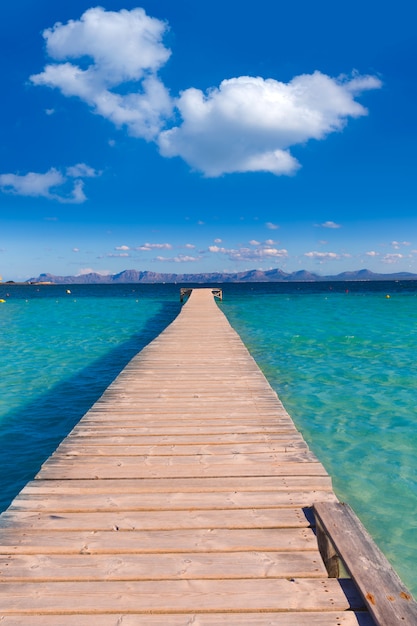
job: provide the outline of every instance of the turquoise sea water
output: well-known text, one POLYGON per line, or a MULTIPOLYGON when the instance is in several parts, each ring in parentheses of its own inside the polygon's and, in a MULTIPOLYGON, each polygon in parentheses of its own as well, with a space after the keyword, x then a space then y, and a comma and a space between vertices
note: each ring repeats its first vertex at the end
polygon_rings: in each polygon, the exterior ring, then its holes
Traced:
MULTIPOLYGON (((412 592, 417 596, 417 433, 416 391, 417 387, 417 283, 339 283, 276 285, 223 285, 224 299, 220 306, 247 345, 307 441, 332 476, 338 497, 352 506, 412 592)), ((0 511, 5 507, 129 360, 167 325, 179 311, 179 285, 70 286, 70 295, 64 286, 24 287, 0 285, 0 297, 7 301, 0 305, 1 356, 0 361, 0 445, 1 474, 0 511)))

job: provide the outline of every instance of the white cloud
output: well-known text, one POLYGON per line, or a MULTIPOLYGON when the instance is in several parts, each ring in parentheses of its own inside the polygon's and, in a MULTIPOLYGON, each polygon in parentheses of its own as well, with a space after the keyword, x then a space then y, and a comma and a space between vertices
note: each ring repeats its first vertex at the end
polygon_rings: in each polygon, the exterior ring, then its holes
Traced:
POLYGON ((77 253, 81 250, 79 248, 75 247, 71 250, 75 253, 77 253))
POLYGON ((326 228, 332 229, 336 229, 341 228, 341 225, 336 223, 332 221, 327 221, 319 225, 320 226, 326 228))
POLYGON ((295 173, 301 164, 289 153, 289 147, 315 139, 322 139, 332 132, 343 130, 348 118, 366 115, 368 111, 353 98, 364 90, 379 88, 382 82, 371 76, 359 76, 335 79, 316 71, 312 74, 297 76, 287 83, 259 77, 243 76, 222 81, 219 87, 210 89, 204 93, 194 87, 183 91, 177 101, 177 107, 183 120, 181 125, 162 132, 159 138, 161 154, 168 157, 180 156, 192 167, 211 177, 233 172, 266 171, 278 175, 295 173))
POLYGON ((196 246, 194 244, 186 243, 184 247, 188 249, 195 249, 196 246))
POLYGON ((83 203, 86 199, 84 192, 84 184, 82 180, 77 179, 72 183, 68 185, 68 178, 55 168, 51 168, 47 173, 38 173, 32 172, 22 175, 9 173, 0 175, 0 187, 1 191, 15 195, 35 197, 42 197, 62 203, 73 204, 78 204, 83 203))
POLYGON ((168 243, 146 243, 142 245, 135 248, 135 250, 140 251, 150 251, 154 249, 172 249, 172 245, 168 243))
POLYGON ((126 126, 132 135, 149 139, 154 139, 162 127, 164 118, 172 114, 172 106, 168 91, 156 75, 157 70, 168 60, 171 53, 161 42, 167 26, 164 22, 148 16, 141 7, 132 10, 106 11, 99 6, 86 11, 78 21, 71 20, 66 24, 58 23, 43 32, 49 56, 57 62, 46 66, 40 74, 31 76, 32 84, 57 88, 67 97, 76 96, 91 106, 95 112, 108 119, 118 126, 126 126), (122 94, 113 90, 127 84, 131 87, 122 94), (78 65, 71 63, 68 59, 78 60, 78 65))
POLYGON ((333 260, 338 260, 344 258, 348 258, 351 256, 348 254, 339 254, 332 252, 327 252, 312 251, 304 253, 304 256, 322 261, 333 260))
POLYGON ((227 255, 230 260, 237 261, 243 261, 264 259, 273 258, 288 258, 288 251, 285 249, 280 249, 267 247, 253 248, 242 247, 237 249, 230 249, 216 245, 214 246, 209 246, 208 251, 214 253, 219 253, 227 255))
POLYGON ((214 243, 222 243, 222 239, 218 238, 216 238, 215 240, 214 238, 214 243))
POLYGON ((67 177, 79 178, 96 177, 100 175, 100 172, 97 171, 84 163, 80 163, 73 166, 67 167, 66 172, 67 177))
POLYGON ((174 100, 157 74, 172 53, 162 42, 168 27, 165 22, 147 15, 143 9, 107 11, 99 6, 87 10, 79 20, 70 20, 67 24, 57 23, 43 33, 48 53, 52 60, 41 73, 31 76, 32 84, 59 89, 65 97, 78 97, 99 114, 118 127, 125 127, 131 135, 157 142, 161 155, 168 157, 180 156, 192 168, 210 177, 239 172, 269 172, 276 175, 292 175, 301 165, 290 152, 290 148, 313 139, 322 140, 330 133, 342 130, 349 119, 366 115, 368 110, 354 99, 366 90, 379 88, 382 82, 374 76, 353 75, 333 78, 318 71, 297 76, 286 84, 271 78, 247 76, 234 77, 204 91, 194 88, 186 89, 174 100))
POLYGON ((130 247, 126 245, 120 245, 122 246, 117 246, 116 245, 115 250, 122 251, 126 251, 130 250, 130 247))
POLYGON ((279 226, 271 222, 267 222, 265 225, 268 229, 273 230, 275 230, 279 228, 279 226))
POLYGON ((91 268, 82 268, 84 269, 80 269, 76 276, 89 275, 87 274, 95 273, 103 276, 107 276, 111 274, 112 273, 108 270, 98 270, 91 268))
POLYGON ((387 254, 383 257, 381 259, 384 263, 391 264, 395 263, 405 258, 407 258, 407 256, 399 253, 397 254, 387 254))
POLYGON ((394 248, 395 249, 400 249, 401 246, 410 246, 411 244, 411 242, 405 241, 397 242, 399 241, 392 241, 391 244, 394 248))
POLYGON ((250 240, 249 243, 251 245, 256 246, 260 245, 260 242, 256 240, 250 240))
POLYGON ((51 197, 51 188, 55 188, 62 185, 65 181, 65 179, 61 172, 53 168, 43 174, 31 172, 24 175, 12 174, 12 173, 0 175, 0 186, 2 191, 18 195, 38 197, 36 196, 51 197))
POLYGON ((117 254, 113 253, 108 253, 105 255, 106 257, 115 258, 123 258, 130 257, 130 254, 126 252, 121 252, 117 254))
POLYGON ((171 258, 161 256, 157 256, 155 260, 163 262, 173 262, 177 263, 190 262, 195 262, 199 261, 202 257, 195 257, 187 255, 182 255, 180 254, 175 257, 171 257, 171 258))
POLYGON ((84 183, 81 179, 87 177, 94 177, 101 174, 83 162, 74 166, 67 167, 64 174, 59 170, 55 168, 51 168, 45 173, 40 173, 30 172, 25 175, 9 173, 0 175, 0 190, 6 193, 17 195, 35 197, 42 197, 62 203, 73 204, 78 204, 82 203, 87 199, 84 193, 84 183), (73 182, 68 179, 75 179, 73 182))
POLYGON ((374 257, 379 256, 379 253, 375 251, 369 251, 365 253, 366 255, 370 257, 374 257))

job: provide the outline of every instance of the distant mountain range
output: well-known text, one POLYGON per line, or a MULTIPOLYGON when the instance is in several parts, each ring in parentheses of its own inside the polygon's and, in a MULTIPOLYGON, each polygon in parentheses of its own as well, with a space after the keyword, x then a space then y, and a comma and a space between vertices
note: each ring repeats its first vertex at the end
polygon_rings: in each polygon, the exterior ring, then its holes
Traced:
POLYGON ((344 272, 333 276, 322 276, 303 270, 287 273, 277 268, 270 270, 254 270, 230 273, 215 272, 211 273, 182 274, 166 273, 160 273, 149 271, 141 271, 132 269, 111 275, 103 275, 96 273, 92 273, 75 276, 58 276, 47 273, 42 274, 35 278, 29 279, 28 283, 75 284, 107 284, 140 283, 144 284, 161 283, 203 283, 268 282, 301 282, 334 281, 365 281, 388 280, 417 280, 417 274, 405 272, 386 274, 375 273, 365 269, 357 271, 344 272))

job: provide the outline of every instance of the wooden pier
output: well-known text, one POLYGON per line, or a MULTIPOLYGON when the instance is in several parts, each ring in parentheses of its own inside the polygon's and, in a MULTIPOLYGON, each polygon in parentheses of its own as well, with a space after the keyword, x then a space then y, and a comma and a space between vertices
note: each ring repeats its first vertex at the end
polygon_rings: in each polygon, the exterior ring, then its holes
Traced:
POLYGON ((391 578, 382 590, 372 574, 365 579, 365 591, 350 578, 330 578, 318 549, 313 508, 315 504, 322 552, 332 564, 339 555, 337 546, 331 540, 335 524, 356 535, 357 524, 353 515, 350 526, 343 526, 344 513, 332 490, 330 477, 310 450, 239 337, 215 303, 212 289, 194 289, 176 320, 130 362, 0 518, 0 623, 9 626, 83 626, 90 623, 99 626, 356 626, 417 624, 415 604, 398 579, 391 589, 391 578), (392 597, 384 600, 393 606, 399 621, 382 622, 377 614, 388 586, 392 597))

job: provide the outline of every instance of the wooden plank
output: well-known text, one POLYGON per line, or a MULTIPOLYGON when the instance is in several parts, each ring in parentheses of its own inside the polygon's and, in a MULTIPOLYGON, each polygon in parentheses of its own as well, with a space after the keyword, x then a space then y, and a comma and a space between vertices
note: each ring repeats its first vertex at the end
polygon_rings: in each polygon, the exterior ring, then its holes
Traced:
POLYGON ((116 530, 91 532, 79 531, 62 533, 40 530, 27 533, 7 528, 2 530, 0 537, 0 554, 77 554, 81 553, 102 554, 173 553, 190 552, 225 552, 260 551, 294 551, 317 550, 317 542, 313 532, 310 528, 296 529, 282 528, 248 529, 242 530, 214 529, 129 531, 121 532, 116 530))
POLYGON ((255 438, 270 437, 293 434, 297 439, 297 434, 292 424, 280 424, 276 422, 272 425, 264 424, 253 419, 250 423, 244 421, 220 420, 215 424, 193 423, 181 422, 183 417, 179 416, 169 424, 163 424, 156 415, 151 421, 136 420, 128 422, 119 420, 116 415, 113 426, 99 422, 78 425, 71 434, 71 438, 86 436, 101 437, 133 436, 162 437, 166 436, 179 437, 194 437, 193 443, 210 437, 233 436, 255 438))
POLYGON ((47 462, 36 476, 42 479, 74 479, 85 478, 89 479, 134 478, 158 478, 208 477, 212 478, 223 477, 272 476, 284 476, 288 475, 309 476, 320 476, 326 472, 318 462, 288 463, 270 465, 266 468, 255 464, 251 466, 247 464, 209 465, 167 465, 160 464, 156 465, 149 464, 137 465, 128 463, 120 460, 120 462, 84 465, 82 468, 79 464, 61 462, 56 464, 47 462))
MULTIPOLYGON (((288 509, 301 520, 306 519, 306 514, 303 510, 314 499, 335 501, 334 493, 317 490, 292 492, 284 491, 271 492, 267 491, 259 492, 208 492, 204 493, 194 492, 174 493, 170 492, 140 493, 120 493, 116 491, 104 493, 80 493, 76 494, 60 493, 56 494, 45 492, 35 495, 27 494, 25 489, 12 503, 7 511, 0 516, 0 524, 2 525, 11 512, 20 511, 47 512, 52 513, 100 511, 98 512, 151 511, 181 511, 208 510, 213 511, 220 510, 226 515, 236 510, 243 511, 247 509, 270 509, 273 515, 286 515, 288 509)), ((105 490, 105 485, 100 488, 105 490)))
POLYGON ((43 496, 56 493, 61 494, 99 494, 103 493, 112 494, 132 493, 137 494, 150 493, 187 493, 234 492, 238 493, 255 492, 260 493, 267 492, 271 493, 294 491, 332 491, 331 478, 326 474, 312 476, 298 475, 280 476, 199 478, 193 477, 186 478, 130 479, 108 479, 104 481, 98 481, 93 479, 49 480, 36 479, 28 483, 21 492, 22 497, 30 494, 43 496))
POLYGON ((183 579, 215 579, 242 578, 242 572, 249 578, 326 578, 326 570, 318 554, 314 552, 254 552, 212 553, 136 554, 125 554, 122 559, 119 555, 28 555, 0 556, 0 581, 59 581, 70 580, 74 581, 91 580, 142 580, 183 579))
POLYGON ((307 450, 307 445, 302 441, 293 441, 287 440, 282 443, 272 443, 238 444, 220 444, 203 445, 199 444, 193 445, 186 444, 180 445, 171 444, 145 445, 121 444, 115 445, 111 442, 102 441, 93 445, 89 439, 88 445, 83 445, 83 441, 78 447, 73 441, 68 441, 58 448, 57 452, 67 457, 72 456, 135 456, 191 456, 237 454, 245 455, 275 452, 289 452, 293 450, 307 450))
POLYGON ((173 516, 170 512, 176 509, 157 511, 135 511, 131 509, 121 513, 119 509, 108 512, 63 512, 52 514, 49 508, 44 512, 23 512, 14 511, 3 513, 0 518, 0 528, 21 529, 27 532, 38 529, 54 531, 83 531, 87 530, 96 531, 117 530, 121 531, 142 530, 205 529, 222 528, 229 529, 264 528, 296 528, 309 527, 310 523, 300 510, 292 509, 263 509, 255 508, 230 510, 193 510, 181 509, 187 514, 173 516))
POLYGON ((322 530, 330 539, 356 583, 367 605, 369 611, 379 626, 391 626, 399 623, 409 626, 415 626, 417 622, 417 604, 408 590, 403 584, 385 557, 376 545, 360 521, 348 505, 336 502, 337 503, 317 503, 314 507, 315 515, 322 530))
MULTIPOLYGON (((190 466, 194 468, 195 465, 212 467, 217 465, 226 466, 240 465, 261 467, 265 470, 272 466, 291 464, 318 463, 315 456, 307 449, 297 450, 289 449, 285 452, 268 451, 255 453, 249 455, 236 451, 229 454, 224 454, 220 451, 215 455, 207 454, 174 456, 153 454, 154 455, 137 455, 133 460, 130 456, 107 455, 105 459, 97 458, 95 455, 91 456, 83 455, 77 458, 76 465, 82 468, 94 465, 98 467, 102 464, 108 466, 112 464, 120 464, 126 467, 143 465, 161 467, 169 466, 174 467, 190 466)), ((44 465, 61 465, 75 464, 67 456, 57 452, 52 455, 44 465)))
POLYGON ((94 446, 99 445, 140 446, 147 447, 151 449, 155 446, 170 446, 174 447, 185 446, 210 446, 214 445, 218 446, 245 445, 260 445, 264 444, 275 445, 283 445, 286 443, 301 443, 306 445, 302 437, 294 429, 294 432, 290 431, 267 433, 251 433, 241 434, 233 433, 223 434, 221 441, 217 435, 194 433, 183 435, 132 435, 116 436, 109 432, 99 436, 90 436, 87 443, 82 441, 72 432, 63 442, 58 449, 65 449, 66 446, 75 446, 80 447, 84 445, 89 445, 94 446))
POLYGON ((145 613, 156 612, 172 613, 186 611, 194 611, 197 605, 199 612, 212 611, 327 611, 357 609, 363 604, 353 586, 341 586, 338 579, 286 579, 214 580, 123 581, 31 583, 0 583, 3 614, 31 613, 119 613, 121 609, 125 612, 145 613))
MULTIPOLYGON (((246 613, 193 613, 181 614, 161 615, 149 614, 145 615, 118 613, 112 615, 94 613, 95 623, 101 626, 150 626, 223 626, 274 626, 376 626, 368 614, 350 611, 345 612, 335 611, 321 613, 303 612, 284 613, 278 612, 246 613)), ((30 615, 30 626, 79 626, 91 622, 91 614, 78 614, 74 615, 30 615)), ((10 616, 2 616, 2 626, 28 626, 27 616, 10 616)))

